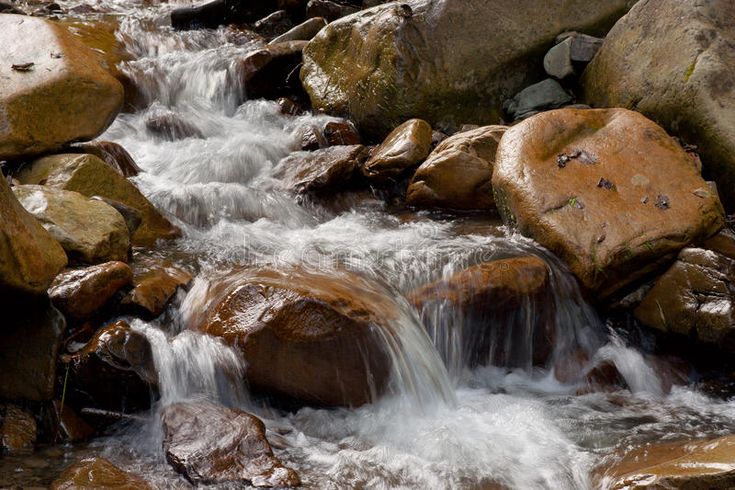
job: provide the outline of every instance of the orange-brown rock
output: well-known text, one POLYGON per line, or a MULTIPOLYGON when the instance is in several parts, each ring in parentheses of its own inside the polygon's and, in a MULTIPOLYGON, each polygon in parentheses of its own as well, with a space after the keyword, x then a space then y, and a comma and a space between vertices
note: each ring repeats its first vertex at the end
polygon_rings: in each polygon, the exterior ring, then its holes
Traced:
POLYGON ((77 322, 85 320, 91 317, 108 303, 120 289, 132 283, 133 275, 131 268, 123 262, 113 261, 79 269, 72 269, 64 272, 57 276, 48 292, 54 305, 65 315, 68 320, 77 322))
POLYGON ((162 410, 164 437, 163 446, 169 463, 195 485, 220 483, 245 484, 257 487, 294 487, 300 485, 300 479, 295 471, 284 466, 274 454, 265 434, 265 426, 260 419, 241 410, 227 408, 205 401, 171 404, 162 410))
POLYGON ((598 110, 561 109, 537 115, 509 129, 500 142, 492 180, 497 206, 505 222, 549 249, 563 259, 584 286, 601 298, 609 296, 671 262, 679 251, 689 243, 706 238, 717 232, 723 225, 724 213, 716 191, 702 179, 692 160, 666 132, 644 116, 624 109, 598 110))
POLYGON ((601 487, 613 490, 672 489, 693 490, 701 489, 712 490, 722 490, 735 488, 735 436, 730 435, 714 439, 707 439, 668 443, 653 443, 644 445, 620 455, 614 463, 598 468, 594 473, 601 487))
POLYGON ((154 318, 162 314, 166 306, 180 287, 187 287, 192 279, 192 275, 180 268, 175 266, 169 261, 156 261, 142 260, 133 264, 134 270, 133 282, 134 288, 122 299, 121 304, 130 308, 136 313, 142 313, 144 317, 154 318))
POLYGON ((357 145, 361 144, 361 138, 359 133, 352 122, 344 119, 339 120, 333 120, 329 121, 324 125, 323 132, 328 144, 331 146, 340 145, 357 145))
POLYGON ((0 454, 5 453, 10 453, 29 452, 33 450, 37 435, 37 425, 33 416, 19 407, 11 404, 0 406, 0 454))
POLYGON ((94 434, 94 430, 86 421, 79 417, 73 409, 68 404, 62 405, 59 400, 54 400, 52 403, 51 417, 53 425, 52 431, 53 431, 54 440, 75 441, 81 441, 89 438, 94 434))
POLYGON ((67 257, 62 247, 43 227, 35 217, 26 211, 13 194, 4 177, 0 176, 0 242, 0 292, 5 294, 9 291, 25 294, 44 294, 56 275, 60 272, 67 263, 67 257))
POLYGON ((187 298, 188 323, 190 327, 224 339, 227 343, 239 347, 248 365, 246 376, 252 389, 281 395, 309 403, 334 406, 345 405, 359 405, 369 402, 384 389, 391 367, 380 338, 380 331, 388 328, 389 321, 397 315, 393 305, 381 295, 372 292, 365 278, 345 272, 316 273, 305 270, 242 269, 207 281, 198 278, 187 298))
POLYGON ((500 140, 507 128, 503 126, 487 126, 460 133, 442 141, 419 167, 412 178, 407 190, 406 201, 409 205, 421 207, 431 207, 457 209, 495 209, 491 182, 497 147, 500 140))
POLYGON ((314 192, 338 189, 349 184, 360 164, 365 161, 368 155, 368 149, 361 145, 353 145, 349 146, 333 146, 311 152, 299 152, 288 156, 281 161, 274 175, 282 180, 286 187, 298 193, 314 192))
POLYGON ((553 322, 553 302, 549 296, 549 270, 544 261, 537 257, 529 256, 495 260, 478 264, 457 272, 446 279, 438 280, 409 293, 408 299, 420 312, 427 328, 432 329, 437 318, 448 321, 462 340, 464 361, 472 365, 499 362, 505 365, 526 365, 530 363, 543 364, 551 352, 553 338, 549 329, 553 322), (513 351, 506 349, 508 338, 528 337, 530 333, 532 341, 514 342, 518 348, 513 351), (532 332, 528 332, 529 325, 533 325, 532 332), (450 313, 451 318, 442 318, 450 313))
POLYGON ((71 142, 91 139, 102 133, 114 119, 123 104, 123 87, 101 65, 95 54, 59 24, 32 17, 15 15, 3 15, 0 19, 0 44, 13 47, 0 53, 0 76, 3 80, 0 90, 0 160, 54 151, 71 142))
POLYGON ((58 490, 104 489, 109 490, 153 490, 151 486, 142 478, 119 468, 106 459, 96 457, 81 460, 71 465, 52 483, 51 490, 58 490))
POLYGON ((419 119, 411 119, 396 127, 385 139, 380 146, 375 149, 370 157, 361 168, 362 172, 367 178, 377 181, 383 181, 389 178, 396 177, 422 162, 429 154, 431 150, 432 134, 432 128, 426 121, 419 119))
POLYGON ((79 148, 85 153, 91 154, 97 157, 119 172, 124 177, 132 177, 138 175, 141 171, 131 155, 127 150, 117 143, 106 141, 95 141, 79 145, 79 148))

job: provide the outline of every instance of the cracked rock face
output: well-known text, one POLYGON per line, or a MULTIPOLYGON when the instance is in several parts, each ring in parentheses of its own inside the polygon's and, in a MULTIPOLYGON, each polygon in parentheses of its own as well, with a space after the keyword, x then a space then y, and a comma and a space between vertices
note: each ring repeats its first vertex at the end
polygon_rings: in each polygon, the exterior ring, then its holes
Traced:
POLYGON ((600 299, 613 295, 629 285, 671 263, 682 248, 695 241, 711 236, 723 226, 723 210, 716 192, 700 175, 694 159, 660 127, 640 114, 625 109, 593 110, 562 109, 539 114, 509 129, 500 141, 492 180, 496 204, 505 222, 552 251, 565 261, 582 284, 600 299))
POLYGON ((664 274, 660 277, 635 311, 636 318, 646 326, 662 331, 688 336, 702 343, 716 345, 729 350, 735 350, 735 320, 733 316, 733 296, 735 289, 732 282, 735 272, 735 260, 713 251, 696 248, 683 249, 676 263, 664 274))

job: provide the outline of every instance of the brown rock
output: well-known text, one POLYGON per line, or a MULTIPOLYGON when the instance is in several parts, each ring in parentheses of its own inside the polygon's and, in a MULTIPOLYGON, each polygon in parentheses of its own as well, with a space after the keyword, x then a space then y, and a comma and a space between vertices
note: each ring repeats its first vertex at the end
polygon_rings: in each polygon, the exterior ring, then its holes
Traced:
POLYGON ((694 490, 698 489, 723 490, 735 487, 735 436, 726 436, 721 438, 668 443, 653 443, 626 452, 616 463, 600 468, 595 472, 602 487, 614 490, 671 489, 694 490))
POLYGON ((654 286, 646 295, 635 311, 636 318, 644 325, 665 332, 687 336, 700 342, 731 351, 735 351, 735 276, 735 260, 729 258, 712 251, 693 248, 683 249, 673 266, 657 280, 654 286))
POLYGON ((48 292, 54 305, 71 321, 79 322, 90 318, 103 307, 107 304, 120 289, 132 283, 133 273, 129 266, 123 262, 113 261, 85 268, 68 270, 57 276, 48 292))
POLYGON ((166 306, 180 287, 187 287, 193 278, 188 272, 175 266, 169 261, 154 262, 144 261, 134 264, 133 288, 123 299, 121 304, 129 308, 136 313, 142 313, 144 317, 154 318, 162 314, 166 306))
POLYGON ((161 415, 164 431, 164 449, 168 462, 194 484, 231 483, 247 484, 256 487, 294 487, 300 485, 300 480, 296 472, 284 466, 274 455, 265 435, 265 426, 261 420, 241 410, 227 408, 204 401, 189 403, 177 403, 165 407, 161 415))
POLYGON ((15 303, 8 308, 3 319, 3 328, 0 332, 0 399, 41 401, 50 400, 53 395, 56 367, 56 359, 65 325, 64 317, 53 307, 47 298, 40 298, 28 303, 15 303))
POLYGON ((407 298, 420 312, 429 329, 433 328, 432 322, 448 304, 451 314, 459 315, 463 321, 451 322, 452 327, 462 329, 459 336, 462 340, 465 359, 470 365, 497 363, 504 365, 524 365, 529 362, 543 364, 551 352, 553 340, 549 331, 553 318, 553 303, 549 296, 549 272, 545 262, 537 257, 530 256, 496 260, 475 265, 460 271, 446 279, 435 281, 410 293, 407 298), (523 348, 531 346, 533 352, 505 351, 506 339, 529 335, 529 324, 533 324, 532 331, 533 341, 524 343, 523 348), (531 312, 529 317, 524 316, 523 312, 531 312))
POLYGON ((67 263, 67 257, 62 247, 18 201, 9 187, 4 177, 0 176, 0 242, 0 292, 5 294, 9 291, 24 294, 44 294, 56 275, 67 263))
POLYGON ((709 250, 711 250, 727 257, 735 260, 735 233, 730 229, 723 229, 717 234, 702 243, 702 248, 709 250))
POLYGON ((106 163, 119 172, 125 178, 136 176, 142 171, 138 166, 131 155, 120 145, 116 143, 108 141, 94 141, 77 146, 85 153, 92 154, 106 163))
POLYGON ((274 176, 282 180, 285 186, 296 192, 301 193, 336 189, 349 183, 359 165, 367 159, 368 149, 361 145, 353 145, 351 146, 335 146, 306 153, 295 153, 283 159, 276 170, 274 176))
POLYGON ((145 121, 146 128, 149 133, 162 139, 169 141, 174 141, 192 137, 201 139, 205 137, 197 127, 174 112, 164 112, 151 114, 145 121))
POLYGON ((298 69, 302 60, 302 51, 308 41, 290 41, 281 43, 268 45, 264 48, 247 55, 244 59, 240 60, 236 69, 237 79, 243 88, 245 97, 250 100, 259 98, 276 99, 280 97, 302 92, 298 69))
POLYGON ((324 137, 325 137, 329 146, 342 145, 357 145, 361 144, 361 138, 353 123, 345 119, 333 120, 326 123, 323 130, 324 137))
POLYGON ((307 17, 321 17, 330 22, 351 14, 356 12, 360 9, 355 6, 328 0, 309 0, 306 10, 307 17))
POLYGON ((59 400, 52 401, 52 419, 54 435, 54 440, 77 441, 81 441, 89 438, 94 435, 94 430, 89 424, 79 417, 71 407, 67 405, 62 405, 59 400))
POLYGON ((563 259, 585 287, 604 298, 655 271, 674 258, 676 253, 688 244, 712 235, 721 228, 724 220, 723 210, 715 191, 702 179, 689 156, 657 125, 637 113, 621 109, 605 110, 579 110, 563 109, 539 114, 509 129, 500 142, 492 181, 497 206, 505 222, 554 252, 563 259))
POLYGON ((14 405, 5 405, 0 407, 0 453, 14 453, 29 452, 33 450, 37 435, 37 425, 33 416, 22 409, 14 405))
POLYGON ((491 181, 497 146, 507 128, 503 126, 487 126, 457 134, 441 142, 423 164, 419 167, 411 180, 407 192, 406 201, 409 205, 421 207, 432 207, 456 209, 495 209, 491 181))
POLYGON ((0 76, 4 80, 0 89, 0 105, 3 109, 0 119, 0 160, 53 151, 73 141, 92 139, 104 131, 114 119, 123 104, 123 88, 100 64, 94 53, 71 35, 63 26, 37 18, 7 14, 0 17, 0 44, 15 47, 11 50, 4 50, 0 56, 0 76))
POLYGON ((81 460, 67 468, 58 479, 53 482, 51 490, 101 489, 112 490, 153 490, 151 486, 144 480, 138 476, 122 470, 104 458, 90 458, 81 460))
POLYGON ((370 401, 384 389, 390 369, 390 363, 379 336, 379 329, 385 329, 387 320, 397 314, 393 305, 382 297, 360 287, 366 280, 357 275, 332 273, 328 276, 299 269, 280 272, 270 269, 244 269, 194 285, 189 295, 192 299, 187 306, 192 313, 188 321, 190 327, 224 339, 228 344, 240 347, 248 366, 246 377, 253 389, 287 396, 304 402, 325 405, 360 405, 370 401), (204 295, 202 286, 209 287, 204 295))
POLYGON ((23 184, 42 184, 66 190, 74 191, 89 197, 97 195, 120 202, 141 212, 142 223, 133 237, 133 245, 151 245, 158 239, 171 239, 180 236, 180 230, 169 222, 145 197, 134 185, 94 155, 62 154, 45 157, 34 161, 32 165, 19 172, 15 177, 23 184))
POLYGON ((277 44, 282 42, 295 41, 308 41, 314 37, 319 31, 327 25, 327 21, 323 18, 319 17, 313 17, 298 25, 281 35, 271 41, 270 44, 277 44))
POLYGON ((363 174, 372 180, 381 181, 397 176, 418 164, 426 158, 431 150, 432 134, 432 128, 427 122, 419 119, 411 119, 394 129, 374 152, 362 168, 363 174))

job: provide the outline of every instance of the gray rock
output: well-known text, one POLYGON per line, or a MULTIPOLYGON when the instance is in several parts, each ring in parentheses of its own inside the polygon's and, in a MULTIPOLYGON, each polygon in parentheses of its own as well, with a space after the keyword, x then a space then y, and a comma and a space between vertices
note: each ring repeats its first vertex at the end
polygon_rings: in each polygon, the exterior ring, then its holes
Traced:
POLYGON ((309 19, 272 40, 269 44, 271 45, 289 41, 309 41, 323 28, 327 25, 327 21, 322 17, 315 17, 309 19))
POLYGON ((326 19, 330 22, 354 13, 360 10, 359 8, 352 5, 341 4, 330 0, 310 0, 307 6, 306 11, 307 17, 322 17, 326 19))
POLYGON ((573 98, 558 82, 552 79, 547 79, 543 81, 530 86, 520 92, 514 97, 504 103, 504 109, 513 120, 519 120, 527 118, 542 111, 561 107, 572 102, 573 98))
POLYGON ((571 48, 573 41, 573 37, 569 37, 564 40, 550 49, 545 56, 543 62, 545 71, 549 75, 558 79, 563 79, 576 74, 571 59, 571 48))

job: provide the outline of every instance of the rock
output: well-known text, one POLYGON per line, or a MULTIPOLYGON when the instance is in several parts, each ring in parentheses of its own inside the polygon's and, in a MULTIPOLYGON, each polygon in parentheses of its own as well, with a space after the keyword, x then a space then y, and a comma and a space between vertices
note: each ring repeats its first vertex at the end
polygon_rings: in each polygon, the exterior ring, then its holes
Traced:
POLYGON ((492 180, 496 203, 505 223, 532 238, 564 260, 583 285, 600 299, 607 297, 666 265, 688 244, 711 236, 723 226, 723 210, 716 193, 700 176, 691 159, 661 128, 640 114, 623 109, 601 110, 580 110, 562 109, 537 115, 509 129, 500 142, 492 180))
POLYGON ((13 5, 12 0, 11 3, 5 2, 0 2, 0 14, 11 14, 26 15, 26 13, 20 9, 13 5))
POLYGON ((725 228, 716 235, 703 242, 702 247, 708 250, 711 250, 727 257, 731 259, 735 259, 735 233, 733 230, 725 228))
POLYGON ((186 29, 216 28, 222 25, 254 22, 278 9, 275 0, 216 0, 190 7, 175 8, 171 13, 171 23, 174 29, 186 29))
POLYGON ((123 218, 127 227, 129 236, 131 240, 142 223, 142 217, 140 212, 136 209, 117 201, 99 196, 94 196, 89 199, 104 202, 116 210, 123 218))
POLYGON ((37 425, 33 416, 21 408, 11 404, 6 405, 0 405, 0 454, 7 453, 16 453, 29 452, 33 451, 37 436, 37 425))
POLYGON ((437 318, 442 316, 442 310, 459 316, 460 320, 448 319, 454 328, 461 329, 458 336, 461 340, 465 361, 471 365, 486 364, 524 366, 530 361, 536 364, 543 364, 551 353, 553 340, 548 330, 553 321, 554 307, 549 295, 550 291, 549 271, 544 261, 535 256, 495 260, 478 264, 460 271, 445 279, 438 280, 409 293, 408 300, 421 312, 427 328, 431 331, 437 318), (533 342, 515 343, 521 348, 506 352, 507 339, 530 335, 533 342))
POLYGON ((360 10, 358 7, 329 0, 309 0, 306 9, 306 13, 307 17, 320 17, 325 19, 330 22, 354 13, 360 10))
POLYGON ((132 312, 146 318, 155 318, 162 314, 165 308, 180 287, 186 288, 191 282, 192 277, 188 272, 175 266, 169 261, 138 261, 134 265, 133 289, 122 299, 121 304, 132 312))
POLYGON ((369 159, 361 169, 363 174, 370 179, 379 182, 395 177, 418 164, 426 158, 431 150, 432 128, 427 122, 419 119, 411 119, 398 126, 388 135, 380 146, 374 151, 369 159))
POLYGON ((294 487, 300 485, 300 479, 295 471, 284 466, 274 454, 265 434, 265 426, 260 419, 241 410, 227 408, 205 401, 184 403, 175 403, 164 408, 162 412, 164 435, 163 445, 167 461, 179 472, 194 484, 234 483, 251 485, 255 487, 294 487))
POLYGON ((683 249, 673 266, 657 280, 654 286, 646 295, 635 311, 636 318, 644 325, 665 332, 682 335, 700 342, 735 352, 735 284, 735 260, 726 257, 715 252, 696 248, 683 249))
POLYGON ((603 40, 595 37, 577 33, 568 33, 563 40, 549 50, 544 58, 544 68, 547 74, 558 79, 563 79, 576 74, 575 64, 579 68, 580 66, 590 62, 602 44, 603 40))
POLYGON ((735 4, 728 0, 715 0, 704 2, 687 2, 679 0, 642 0, 611 30, 598 54, 584 73, 583 82, 585 98, 592 105, 600 107, 627 107, 643 113, 686 141, 698 145, 705 168, 705 175, 717 182, 727 209, 735 207, 735 125, 732 118, 732 109, 735 105, 735 74, 731 68, 735 63, 735 4), (637 42, 645 35, 646 42, 637 42))
POLYGON ((93 264, 110 261, 127 261, 130 244, 129 232, 124 219, 115 209, 104 202, 90 199, 76 192, 37 185, 20 185, 13 188, 14 194, 27 211, 34 215, 49 233, 61 244, 71 262, 93 264))
POLYGON ((282 114, 290 116, 295 116, 301 114, 304 110, 299 101, 296 97, 279 97, 276 101, 279 107, 282 114))
POLYGON ((222 338, 227 344, 239 346, 248 365, 246 376, 252 390, 281 395, 304 402, 328 406, 359 405, 369 402, 384 390, 391 366, 378 333, 396 313, 393 304, 384 304, 386 298, 358 289, 366 280, 354 274, 319 274, 302 270, 242 269, 211 280, 197 279, 183 308, 188 313, 186 323, 192 328, 222 338))
POLYGON ((106 305, 120 289, 131 284, 133 279, 132 269, 124 262, 114 261, 79 269, 74 269, 66 271, 57 276, 48 292, 53 303, 65 316, 70 321, 79 322, 89 319, 106 305))
POLYGON ((64 28, 54 23, 32 17, 7 14, 0 17, 0 45, 14 46, 14 50, 4 50, 0 58, 0 76, 4 80, 0 90, 0 105, 3 109, 0 119, 0 161, 57 150, 70 142, 91 139, 103 132, 115 118, 123 103, 123 87, 101 67, 95 55, 64 28))
POLYGON ((609 488, 613 490, 672 489, 696 489, 719 490, 731 489, 735 484, 735 436, 727 436, 718 438, 677 442, 651 443, 632 450, 626 451, 618 461, 606 467, 599 468, 596 472, 602 488, 609 488))
POLYGON ((457 134, 442 141, 419 167, 412 178, 407 190, 406 203, 412 206, 432 208, 465 209, 495 209, 491 181, 497 146, 507 128, 503 126, 488 126, 457 134))
POLYGON ((166 111, 164 112, 155 112, 148 117, 145 122, 146 130, 151 134, 167 141, 175 141, 188 138, 195 138, 204 139, 202 132, 196 126, 172 111, 166 111))
POLYGON ((0 293, 5 295, 9 292, 20 294, 44 294, 54 278, 67 264, 67 257, 62 247, 18 201, 9 187, 5 178, 0 176, 0 246, 0 293))
POLYGON ((122 146, 117 143, 106 141, 94 141, 77 146, 85 153, 92 154, 106 163, 114 169, 124 177, 132 177, 137 175, 142 171, 138 166, 132 157, 122 146))
POLYGON ((350 183, 358 167, 367 159, 368 149, 361 145, 352 145, 350 146, 335 146, 310 152, 298 152, 290 155, 279 162, 278 166, 275 171, 274 176, 282 180, 284 186, 298 193, 314 192, 337 189, 350 183))
POLYGON ((525 119, 541 111, 558 108, 571 103, 573 98, 558 82, 552 79, 547 79, 543 81, 530 86, 526 88, 504 103, 503 108, 510 117, 514 120, 518 120, 525 119))
POLYGON ((327 21, 321 17, 314 17, 296 26, 272 40, 269 44, 273 45, 285 42, 294 41, 309 41, 323 28, 327 25, 327 21))
POLYGON ((329 146, 344 145, 357 145, 361 144, 361 138, 353 123, 344 119, 337 119, 335 120, 331 120, 324 125, 323 134, 329 146))
POLYGON ((80 460, 69 467, 54 481, 51 487, 52 490, 102 489, 113 490, 153 490, 151 486, 143 479, 136 475, 122 470, 106 459, 95 457, 80 460))
POLYGON ((469 3, 465 0, 415 0, 405 4, 390 3, 337 20, 321 30, 305 49, 301 78, 315 109, 348 117, 356 123, 362 134, 371 137, 382 137, 408 117, 422 118, 433 126, 452 129, 467 121, 479 124, 496 124, 501 118, 501 103, 521 90, 543 78, 542 57, 561 30, 576 30, 600 35, 628 10, 629 0, 553 0, 540 4, 533 0, 499 0, 469 3), (518 26, 534 26, 527 30, 518 26), (402 5, 410 5, 409 12, 402 5))
POLYGON ((302 61, 302 51, 307 41, 291 41, 283 43, 271 44, 250 54, 238 62, 235 71, 237 80, 244 91, 244 96, 250 100, 259 98, 274 99, 296 93, 302 92, 298 74, 298 68, 302 61))
POLYGON ((299 124, 294 131, 296 137, 300 144, 300 148, 305 151, 312 151, 322 148, 326 148, 329 144, 324 135, 321 127, 315 123, 307 121, 299 124))
POLYGON ((62 362, 69 366, 66 397, 67 402, 76 407, 93 407, 122 412, 128 412, 147 408, 150 403, 150 386, 156 386, 158 381, 150 343, 143 334, 132 329, 127 322, 120 320, 100 329, 86 345, 73 354, 62 356, 62 362))
POLYGON ((133 236, 133 245, 151 245, 158 239, 172 239, 180 236, 180 230, 169 222, 145 197, 134 185, 96 157, 92 155, 62 154, 45 157, 34 161, 32 165, 19 172, 15 177, 23 184, 41 184, 70 191, 75 191, 89 197, 97 195, 120 202, 135 209, 141 213, 142 223, 133 236))
POLYGON ((259 20, 253 25, 255 31, 262 35, 271 36, 276 36, 285 33, 294 26, 285 10, 278 10, 259 20))
POLYGON ((39 298, 29 302, 12 304, 12 309, 8 308, 3 318, 3 328, 0 333, 0 399, 15 400, 46 401, 53 397, 56 368, 56 359, 65 325, 64 318, 51 304, 47 298, 39 298))
POLYGON ((76 414, 72 408, 67 405, 62 405, 60 401, 54 400, 52 403, 52 419, 54 434, 54 439, 74 442, 88 439, 94 435, 94 429, 76 414))

